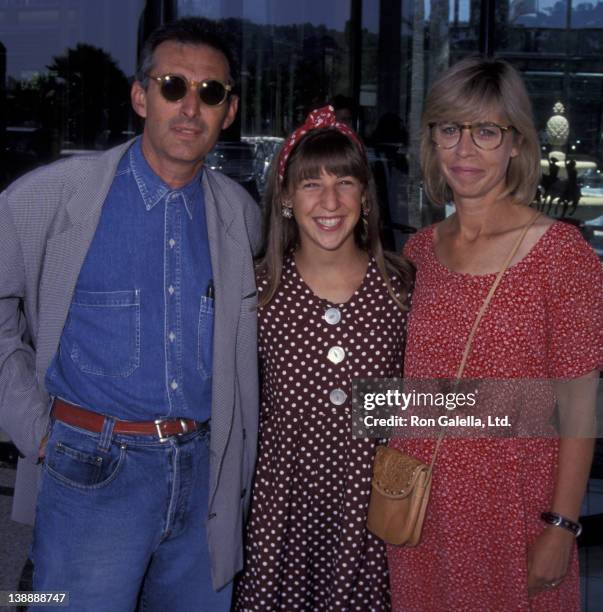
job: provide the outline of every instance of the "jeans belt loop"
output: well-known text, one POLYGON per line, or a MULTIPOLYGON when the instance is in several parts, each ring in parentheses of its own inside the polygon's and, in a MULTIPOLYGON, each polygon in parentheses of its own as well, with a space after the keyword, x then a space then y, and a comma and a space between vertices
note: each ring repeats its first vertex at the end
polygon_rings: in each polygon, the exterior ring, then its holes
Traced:
POLYGON ((113 431, 115 424, 115 418, 111 417, 105 417, 99 439, 97 447, 101 451, 107 452, 110 449, 113 436, 113 431))

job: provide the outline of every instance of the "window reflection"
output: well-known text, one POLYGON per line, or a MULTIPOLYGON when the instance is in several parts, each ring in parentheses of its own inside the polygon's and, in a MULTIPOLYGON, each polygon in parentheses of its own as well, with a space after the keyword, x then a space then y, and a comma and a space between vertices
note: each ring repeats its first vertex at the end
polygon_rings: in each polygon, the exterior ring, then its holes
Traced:
POLYGON ((574 29, 585 28, 603 28, 603 4, 600 0, 593 2, 549 0, 523 0, 511 3, 509 14, 509 22, 517 26, 523 26, 529 28, 570 28, 574 29))
POLYGON ((84 3, 77 0, 46 0, 24 1, 4 1, 0 6, 0 40, 6 49, 6 84, 3 120, 3 162, 0 183, 5 184, 26 171, 59 156, 85 150, 105 148, 126 139, 130 133, 129 78, 135 71, 138 21, 144 4, 143 0, 124 3, 120 0, 84 3))
POLYGON ((556 0, 531 0, 529 1, 515 2, 511 3, 509 14, 509 22, 517 26, 522 26, 530 28, 565 28, 568 16, 567 11, 567 2, 556 0))
POLYGON ((543 179, 538 199, 540 208, 552 216, 561 217, 577 225, 603 258, 603 251, 600 238, 603 227, 603 197, 598 184, 603 160, 602 141, 602 125, 603 115, 600 102, 603 92, 603 1, 588 2, 540 0, 536 1, 503 3, 508 17, 500 23, 497 30, 498 54, 512 62, 522 71, 531 95, 542 146, 543 179))
MULTIPOLYGON (((424 92, 434 78, 451 63, 480 49, 481 3, 466 0, 347 0, 291 2, 272 0, 145 0, 90 2, 75 0, 4 0, 0 2, 0 40, 6 48, 6 93, 0 118, 3 158, 0 180, 3 185, 30 168, 62 155, 106 148, 131 136, 135 130, 128 98, 129 82, 134 72, 139 34, 159 24, 147 24, 149 6, 155 21, 172 16, 201 15, 224 21, 239 52, 241 109, 237 123, 224 137, 240 146, 219 146, 212 163, 243 183, 256 198, 261 198, 269 166, 284 135, 300 123, 311 108, 330 102, 356 128, 367 145, 378 185, 388 244, 400 246, 405 225, 423 226, 437 215, 423 199, 417 157, 420 120, 424 92)), ((577 207, 550 206, 552 215, 564 210, 591 238, 603 231, 603 196, 598 185, 602 166, 603 94, 603 0, 593 2, 548 0, 512 0, 496 3, 494 52, 515 64, 523 73, 531 93, 542 143, 544 190, 551 172, 564 180, 575 172, 581 198, 577 207), (569 128, 565 143, 554 146, 546 130, 555 104, 562 103, 569 128), (549 168, 554 156, 558 167, 549 168)), ((561 184, 547 194, 564 192, 561 184)))

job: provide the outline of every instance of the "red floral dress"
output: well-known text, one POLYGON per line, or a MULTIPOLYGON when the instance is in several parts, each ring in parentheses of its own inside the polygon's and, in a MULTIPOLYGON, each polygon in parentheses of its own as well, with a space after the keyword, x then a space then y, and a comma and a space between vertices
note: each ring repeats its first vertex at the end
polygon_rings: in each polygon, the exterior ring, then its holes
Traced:
MULTIPOLYGON (((559 443, 553 438, 477 439, 444 438, 438 457, 422 539, 417 548, 388 547, 393 609, 397 611, 570 611, 579 610, 579 574, 576 548, 567 574, 561 585, 529 599, 527 593, 527 556, 529 547, 545 527, 539 516, 551 506, 556 474, 559 443)), ((524 259, 508 269, 478 329, 464 374, 464 378, 574 378, 601 367, 603 360, 603 270, 595 254, 576 229, 561 222, 553 223, 524 259)), ((410 239, 404 252, 418 268, 409 323, 404 377, 427 378, 454 378, 471 326, 496 274, 477 276, 452 272, 439 262, 433 249, 433 225, 410 239)), ((435 440, 396 440, 392 444, 425 461, 431 460, 435 440)))

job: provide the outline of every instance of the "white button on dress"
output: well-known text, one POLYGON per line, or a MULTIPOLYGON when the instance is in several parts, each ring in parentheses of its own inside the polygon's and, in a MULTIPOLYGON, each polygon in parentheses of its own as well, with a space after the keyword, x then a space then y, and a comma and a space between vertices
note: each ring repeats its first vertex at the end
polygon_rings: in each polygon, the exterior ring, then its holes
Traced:
POLYGON ((327 357, 334 364, 338 364, 342 362, 345 358, 345 350, 340 346, 334 346, 329 349, 327 357))
POLYGON ((329 397, 332 404, 339 406, 344 404, 347 398, 347 394, 341 389, 338 388, 331 391, 329 397))
POLYGON ((324 315, 325 321, 331 325, 335 325, 339 323, 341 319, 341 313, 339 309, 335 307, 330 307, 332 308, 327 309, 324 315))

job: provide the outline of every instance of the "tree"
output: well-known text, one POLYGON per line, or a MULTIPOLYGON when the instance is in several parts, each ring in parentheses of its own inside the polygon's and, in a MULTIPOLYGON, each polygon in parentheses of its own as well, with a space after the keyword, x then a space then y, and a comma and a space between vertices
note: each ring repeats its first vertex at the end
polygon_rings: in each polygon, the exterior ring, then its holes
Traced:
POLYGON ((109 54, 101 49, 87 44, 79 43, 76 47, 67 49, 65 55, 55 56, 48 68, 55 76, 60 89, 63 108, 63 138, 80 148, 94 148, 107 146, 119 141, 121 133, 127 126, 130 109, 128 80, 109 54))

